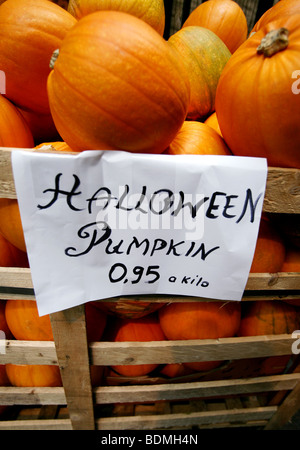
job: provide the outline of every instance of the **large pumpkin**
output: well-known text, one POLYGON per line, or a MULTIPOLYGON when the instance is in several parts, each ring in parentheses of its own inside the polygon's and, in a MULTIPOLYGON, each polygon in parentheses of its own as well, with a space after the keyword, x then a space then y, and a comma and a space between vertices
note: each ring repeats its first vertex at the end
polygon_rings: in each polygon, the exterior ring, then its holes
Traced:
POLYGON ((86 15, 93 12, 107 10, 121 11, 135 16, 143 20, 151 26, 162 36, 164 32, 165 22, 165 15, 164 0, 142 0, 144 1, 128 0, 125 2, 121 0, 69 0, 68 11, 78 19, 80 19, 86 15))
MULTIPOLYGON (((126 319, 116 318, 111 327, 109 334, 109 340, 116 342, 136 342, 161 341, 166 340, 156 315, 151 314, 138 319, 126 319)), ((145 375, 153 371, 159 364, 151 364, 129 365, 118 365, 112 366, 112 369, 121 375, 132 377, 145 375)))
POLYGON ((209 1, 203 2, 194 9, 184 23, 183 27, 195 25, 209 29, 221 38, 232 54, 246 39, 248 34, 247 19, 242 9, 237 2, 230 0, 211 0, 209 1))
POLYGON ((253 259, 250 271, 252 273, 273 273, 280 272, 285 259, 286 250, 285 243, 280 233, 269 218, 262 215, 253 259))
POLYGON ((20 250, 8 241, 0 233, 0 267, 29 267, 28 259, 26 253, 20 250))
POLYGON ((26 252, 26 247, 23 229, 20 213, 18 202, 16 199, 12 199, 0 198, 0 232, 9 242, 22 251, 26 252))
POLYGON ((0 146, 4 147, 8 147, 31 148, 34 142, 32 133, 27 123, 24 118, 16 107, 7 99, 0 94, 0 146))
POLYGON ((206 28, 195 26, 190 26, 181 29, 169 37, 168 42, 179 54, 183 64, 185 64, 187 72, 189 77, 191 94, 187 117, 192 120, 200 119, 214 111, 215 107, 215 94, 219 78, 224 67, 231 55, 227 47, 216 34, 206 28))
POLYGON ((293 87, 297 80, 292 79, 300 63, 299 49, 300 35, 300 15, 294 15, 268 24, 253 35, 233 54, 221 75, 216 94, 216 112, 222 134, 233 154, 241 156, 266 157, 270 166, 295 167, 300 169, 300 119, 299 96, 293 87))
POLYGON ((175 135, 186 117, 189 98, 189 83, 181 62, 165 40, 151 27, 143 21, 129 14, 113 11, 99 11, 84 17, 69 31, 60 48, 58 57, 53 65, 54 68, 48 79, 48 90, 50 106, 55 124, 63 140, 76 151, 91 149, 113 149, 137 152, 163 152, 175 135))
POLYGON ((59 367, 54 365, 26 365, 6 364, 6 372, 9 380, 12 385, 18 387, 57 387, 62 386, 62 382, 59 367))
POLYGON ((0 7, 1 38, 0 43, 0 69, 6 74, 6 96, 17 105, 44 114, 49 112, 46 84, 47 78, 50 71, 49 62, 53 51, 60 46, 62 40, 66 33, 77 21, 70 13, 52 2, 43 0, 6 0, 0 7))
MULTIPOLYGON (((202 302, 175 302, 170 304, 159 310, 159 319, 161 327, 167 339, 172 340, 214 339, 233 336, 237 333, 240 323, 241 307, 239 302, 205 301, 202 302)), ((220 361, 203 361, 199 362, 183 363, 188 367, 194 370, 201 371, 210 370, 220 365, 220 361)))
POLYGON ((300 13, 300 5, 299 0, 281 0, 276 3, 263 14, 255 24, 251 32, 255 32, 267 24, 275 20, 295 14, 300 13))
POLYGON ((300 249, 295 247, 289 246, 288 246, 286 250, 285 258, 282 266, 281 269, 282 272, 299 272, 300 274, 300 249))
POLYGON ((192 121, 185 121, 175 137, 169 146, 168 153, 173 155, 180 154, 218 155, 232 155, 226 144, 220 135, 211 127, 201 122, 190 120, 192 121))

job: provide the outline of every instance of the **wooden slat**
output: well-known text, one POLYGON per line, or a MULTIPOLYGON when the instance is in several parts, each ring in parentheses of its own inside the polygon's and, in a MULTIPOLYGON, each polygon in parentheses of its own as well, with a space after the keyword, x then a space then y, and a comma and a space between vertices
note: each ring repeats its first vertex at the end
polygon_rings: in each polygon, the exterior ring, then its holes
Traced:
POLYGON ((68 407, 73 430, 91 430, 95 429, 92 391, 90 373, 88 346, 86 331, 85 310, 84 305, 54 313, 50 315, 54 339, 56 346, 56 350, 68 407))
POLYGON ((103 418, 96 420, 97 430, 149 430, 173 427, 178 428, 196 426, 208 424, 210 425, 230 422, 230 423, 268 419, 276 412, 277 408, 273 406, 269 407, 262 407, 242 409, 217 411, 207 411, 184 414, 183 413, 140 416, 119 417, 107 418, 103 418))
POLYGON ((9 363, 16 364, 26 364, 49 365, 57 365, 58 363, 55 346, 54 342, 46 341, 32 341, 10 340, 5 340, 5 347, 4 352, 0 353, 0 364, 5 364, 9 363))
POLYGON ((11 421, 9 420, 0 422, 0 430, 9 430, 13 431, 16 430, 20 431, 27 430, 45 430, 43 431, 52 430, 72 430, 72 425, 70 419, 48 419, 46 420, 17 420, 11 421))
POLYGON ((8 386, 4 387, 0 386, 0 399, 1 405, 66 405, 66 399, 63 387, 20 387, 8 386))
POLYGON ((275 415, 271 419, 265 428, 267 430, 274 430, 279 429, 289 421, 294 415, 294 414, 298 412, 300 408, 300 382, 298 382, 296 386, 279 407, 275 415))
POLYGON ((222 397, 232 395, 252 394, 261 392, 278 391, 282 389, 292 390, 300 380, 300 374, 288 374, 242 379, 207 381, 201 381, 197 382, 156 385, 147 386, 143 385, 139 386, 105 386, 94 388, 95 404, 124 403, 129 403, 137 401, 142 402, 152 402, 166 400, 184 400, 192 398, 222 397))
POLYGON ((292 353, 291 347, 295 339, 292 339, 291 335, 271 335, 269 336, 240 337, 214 339, 198 340, 160 341, 154 342, 98 342, 90 344, 91 360, 91 364, 108 366, 113 365, 153 364, 160 364, 204 361, 225 360, 248 358, 253 358, 277 355, 288 355, 292 353))

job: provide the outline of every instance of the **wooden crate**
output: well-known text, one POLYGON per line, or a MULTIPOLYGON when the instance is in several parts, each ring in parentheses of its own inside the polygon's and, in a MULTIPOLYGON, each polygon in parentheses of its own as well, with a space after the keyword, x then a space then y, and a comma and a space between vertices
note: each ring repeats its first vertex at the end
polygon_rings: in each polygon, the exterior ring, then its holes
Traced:
MULTIPOLYGON (((253 427, 276 429, 282 427, 300 408, 300 375, 297 355, 292 355, 292 345, 295 340, 291 335, 280 335, 183 341, 145 342, 137 343, 87 342, 84 305, 50 315, 55 342, 43 342, 10 340, 6 342, 6 351, 0 355, 0 364, 12 363, 21 364, 54 364, 60 367, 64 387, 26 388, 0 387, 0 405, 16 405, 18 415, 4 417, 0 424, 0 429, 48 429, 149 430, 163 430, 188 428, 253 427), (166 363, 195 361, 195 354, 199 361, 212 360, 224 360, 232 364, 247 361, 248 365, 257 358, 278 355, 291 355, 290 363, 283 374, 270 376, 259 376, 234 370, 227 377, 214 372, 198 378, 157 382, 146 379, 136 384, 133 380, 124 384, 113 385, 103 382, 101 386, 91 387, 90 368, 91 364, 103 366, 126 364, 166 363)), ((300 170, 293 169, 269 168, 263 211, 275 214, 300 215, 300 170)), ((300 298, 300 274, 296 273, 250 274, 242 301, 293 299, 300 298)), ((0 299, 35 299, 29 268, 0 268, 0 299)), ((12 149, 0 148, 0 197, 16 198, 10 159, 12 149)), ((186 297, 164 296, 147 296, 147 301, 158 302, 174 302, 187 301, 186 297)), ((188 301, 199 301, 202 299, 192 297, 188 301)))

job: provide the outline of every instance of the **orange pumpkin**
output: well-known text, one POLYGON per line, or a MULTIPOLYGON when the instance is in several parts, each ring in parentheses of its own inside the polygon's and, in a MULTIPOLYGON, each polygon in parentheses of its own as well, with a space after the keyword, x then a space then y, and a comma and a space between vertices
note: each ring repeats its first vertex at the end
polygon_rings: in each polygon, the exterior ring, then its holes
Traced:
POLYGON ((266 216, 262 216, 260 224, 258 236, 255 251, 250 270, 251 273, 273 273, 280 272, 285 258, 286 247, 283 239, 277 229, 270 220, 266 216))
POLYGON ((242 314, 240 326, 238 332, 238 336, 253 336, 266 335, 289 334, 298 329, 300 324, 297 309, 283 301, 269 300, 264 301, 243 302, 242 306, 242 314))
POLYGON ((36 301, 32 300, 7 300, 6 304, 5 313, 6 320, 9 328, 16 339, 21 340, 51 341, 53 341, 53 337, 50 319, 49 315, 39 316, 36 301))
POLYGON ((143 20, 151 26, 162 36, 164 32, 165 22, 165 15, 164 0, 145 0, 138 2, 135 0, 128 0, 125 2, 121 0, 69 0, 68 10, 75 18, 80 19, 88 14, 98 11, 108 10, 121 11, 135 16, 143 20))
POLYGON ((145 302, 138 300, 125 300, 121 299, 116 302, 106 302, 100 301, 94 303, 96 307, 102 310, 108 314, 116 315, 121 318, 138 319, 154 312, 162 307, 164 303, 145 302))
POLYGON ((255 24, 252 30, 252 33, 257 31, 264 26, 269 23, 273 21, 283 17, 287 17, 294 14, 300 13, 300 5, 299 0, 282 0, 278 2, 264 13, 255 24))
POLYGON ((7 376, 5 365, 1 364, 0 367, 0 386, 9 386, 10 384, 10 382, 7 376))
POLYGON ((27 254, 19 249, 13 245, 6 239, 0 234, 0 267, 29 267, 29 263, 28 261, 27 254))
POLYGON ((196 26, 190 26, 181 29, 169 37, 168 42, 179 54, 178 58, 185 66, 189 77, 190 87, 190 100, 187 117, 192 120, 200 119, 214 111, 215 107, 215 98, 216 90, 219 78, 224 67, 231 55, 227 47, 217 35, 211 31, 205 28, 196 26))
POLYGON ((230 0, 211 0, 202 3, 194 9, 184 23, 182 27, 191 26, 198 26, 206 28, 212 31, 221 38, 232 54, 246 39, 248 34, 247 19, 242 9, 237 2, 230 0))
POLYGON ((281 268, 281 272, 300 272, 300 249, 288 246, 286 250, 285 259, 281 268))
POLYGON ((219 125, 217 117, 215 110, 211 115, 210 114, 204 122, 206 124, 213 128, 222 138, 222 134, 219 125))
POLYGON ((216 111, 222 135, 234 155, 242 156, 265 157, 270 166, 292 167, 300 168, 300 119, 299 96, 293 92, 293 74, 299 65, 300 14, 294 15, 268 24, 253 35, 232 55, 221 75, 217 89, 216 98, 216 111), (271 41, 270 50, 268 50, 271 41))
POLYGON ((169 146, 168 153, 173 155, 180 154, 217 155, 232 155, 230 151, 221 136, 216 131, 206 124, 196 121, 185 121, 177 134, 169 146))
MULTIPOLYGON (((233 336, 237 333, 240 323, 241 307, 239 302, 203 301, 205 302, 192 302, 172 303, 159 310, 159 321, 162 329, 167 339, 172 340, 214 339, 233 336)), ((220 365, 221 361, 203 361, 199 362, 184 363, 184 365, 194 370, 201 371, 210 370, 220 365)))
POLYGON ((65 142, 61 141, 56 141, 52 142, 45 142, 41 143, 34 148, 37 149, 41 149, 44 147, 50 147, 48 148, 52 151, 71 152, 73 151, 65 142))
POLYGON ((0 43, 0 67, 6 74, 6 96, 17 105, 43 114, 49 114, 49 108, 46 85, 48 75, 50 71, 49 62, 53 51, 59 47, 66 33, 77 21, 70 13, 52 2, 43 0, 6 0, 0 7, 1 38, 0 43))
POLYGON ((5 336, 5 339, 12 339, 13 337, 13 335, 10 329, 6 319, 5 314, 6 301, 4 300, 0 300, 0 331, 4 332, 5 336))
MULTIPOLYGON (((109 340, 116 342, 133 342, 137 341, 141 342, 156 341, 161 341, 165 340, 165 337, 158 320, 155 315, 152 314, 138 319, 124 319, 116 318, 109 333, 109 340)), ((129 365, 118 365, 112 366, 112 369, 121 375, 132 377, 145 375, 153 371, 159 364, 151 364, 129 365)))
POLYGON ((26 365, 6 364, 6 372, 9 380, 12 385, 18 387, 57 387, 62 386, 62 382, 59 367, 54 365, 26 365))
POLYGON ((196 372, 185 365, 181 363, 169 363, 171 364, 167 364, 160 370, 160 374, 161 374, 169 378, 175 378, 184 376, 189 375, 196 372))
POLYGON ((129 14, 113 11, 99 11, 81 18, 64 39, 48 79, 48 93, 52 115, 57 128, 64 141, 75 150, 109 149, 125 150, 135 152, 163 152, 172 140, 185 119, 189 100, 189 86, 187 76, 175 53, 164 39, 151 27, 143 21, 129 14))
MULTIPOLYGON (((27 148, 31 148, 34 142, 32 134, 30 129, 25 120, 21 114, 15 106, 7 99, 2 95, 0 95, 0 125, 1 123, 0 132, 0 146, 7 147, 27 148)), ((0 65, 1 68, 1 62, 0 65)))

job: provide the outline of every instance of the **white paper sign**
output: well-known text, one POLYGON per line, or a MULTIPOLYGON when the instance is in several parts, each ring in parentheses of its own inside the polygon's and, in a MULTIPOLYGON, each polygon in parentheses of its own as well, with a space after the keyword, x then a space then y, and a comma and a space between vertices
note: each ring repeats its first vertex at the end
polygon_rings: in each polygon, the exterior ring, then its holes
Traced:
POLYGON ((229 156, 169 155, 149 155, 115 151, 86 151, 77 155, 34 153, 23 150, 12 151, 13 171, 39 314, 44 315, 94 300, 134 294, 164 294, 194 296, 224 300, 240 301, 243 294, 255 249, 266 184, 267 164, 265 159, 229 156))

